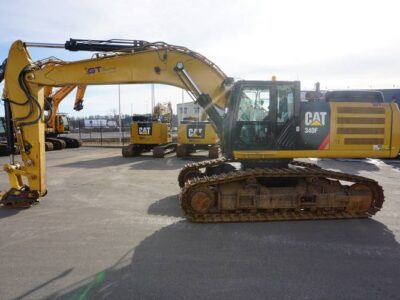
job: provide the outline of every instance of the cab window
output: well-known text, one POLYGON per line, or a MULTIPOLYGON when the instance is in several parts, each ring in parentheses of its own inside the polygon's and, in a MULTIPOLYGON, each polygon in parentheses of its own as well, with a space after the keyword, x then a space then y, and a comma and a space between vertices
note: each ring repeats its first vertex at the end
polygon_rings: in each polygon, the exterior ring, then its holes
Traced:
POLYGON ((270 111, 270 93, 269 89, 263 88, 249 88, 244 88, 241 94, 239 110, 237 118, 238 121, 264 121, 268 118, 270 111))
POLYGON ((294 92, 293 87, 289 86, 283 86, 283 85, 277 87, 277 126, 285 124, 293 115, 294 113, 294 92))

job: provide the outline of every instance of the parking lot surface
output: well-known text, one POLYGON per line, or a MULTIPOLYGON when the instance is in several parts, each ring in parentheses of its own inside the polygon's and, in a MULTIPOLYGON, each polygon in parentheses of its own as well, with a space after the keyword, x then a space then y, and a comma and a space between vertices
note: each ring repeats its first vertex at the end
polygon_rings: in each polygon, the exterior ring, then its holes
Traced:
MULTIPOLYGON (((26 210, 8 210, 0 207, 0 299, 261 299, 400 299, 400 187, 400 160, 313 160, 322 167, 370 177, 380 182, 385 191, 386 199, 383 209, 370 219, 219 224, 193 224, 185 220, 179 207, 177 177, 179 171, 189 160, 178 159, 172 155, 163 159, 154 159, 148 155, 132 158, 122 158, 120 149, 82 148, 47 153, 47 172, 48 194, 38 205, 26 210)), ((8 189, 7 177, 5 173, 0 176, 1 189, 8 189)), ((0 163, 8 162, 8 157, 2 157, 0 163)))

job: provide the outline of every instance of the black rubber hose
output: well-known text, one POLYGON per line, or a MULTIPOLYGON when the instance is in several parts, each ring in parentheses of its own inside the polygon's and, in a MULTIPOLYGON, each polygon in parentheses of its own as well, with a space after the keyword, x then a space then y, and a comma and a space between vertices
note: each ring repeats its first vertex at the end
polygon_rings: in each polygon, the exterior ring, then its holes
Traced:
POLYGON ((6 58, 0 66, 0 84, 4 79, 5 75, 5 71, 7 60, 6 58))
POLYGON ((20 122, 18 125, 21 127, 35 124, 36 123, 40 120, 43 114, 43 110, 38 101, 30 92, 29 89, 26 84, 25 79, 25 75, 27 71, 29 65, 26 67, 20 72, 18 80, 20 86, 24 93, 27 98, 26 102, 20 103, 16 102, 8 99, 8 101, 17 105, 24 105, 29 104, 29 111, 27 115, 23 117, 17 118, 14 120, 20 122), (31 116, 33 112, 33 105, 36 105, 39 111, 39 114, 37 118, 31 121, 27 122, 23 122, 21 121, 25 120, 31 116))

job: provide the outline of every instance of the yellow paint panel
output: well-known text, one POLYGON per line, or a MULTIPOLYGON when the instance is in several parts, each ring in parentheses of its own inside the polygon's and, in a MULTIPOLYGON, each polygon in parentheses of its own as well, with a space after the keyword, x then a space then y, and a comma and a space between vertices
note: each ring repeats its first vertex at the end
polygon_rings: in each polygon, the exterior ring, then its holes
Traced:
POLYGON ((359 154, 356 152, 367 153, 364 151, 369 151, 390 150, 391 136, 391 121, 392 111, 389 103, 354 103, 330 102, 331 112, 330 137, 330 150, 335 151, 353 151, 355 156, 366 157, 366 155, 359 154), (339 112, 344 110, 345 113, 339 112))
POLYGON ((151 125, 151 134, 146 134, 146 131, 142 131, 142 134, 139 134, 138 122, 131 123, 131 144, 164 144, 172 142, 172 137, 170 133, 170 124, 166 123, 162 123, 152 122, 151 125))
POLYGON ((364 157, 377 158, 394 157, 389 150, 373 151, 374 150, 364 151, 344 150, 340 151, 318 150, 294 150, 290 151, 234 151, 234 159, 261 159, 294 158, 308 158, 312 157, 319 158, 366 158, 364 157))
POLYGON ((219 143, 219 139, 212 125, 208 123, 209 124, 205 124, 205 135, 204 139, 198 138, 188 138, 187 133, 187 125, 193 125, 193 123, 189 123, 185 124, 180 124, 178 127, 178 144, 187 144, 208 145, 212 145, 217 144, 219 143))

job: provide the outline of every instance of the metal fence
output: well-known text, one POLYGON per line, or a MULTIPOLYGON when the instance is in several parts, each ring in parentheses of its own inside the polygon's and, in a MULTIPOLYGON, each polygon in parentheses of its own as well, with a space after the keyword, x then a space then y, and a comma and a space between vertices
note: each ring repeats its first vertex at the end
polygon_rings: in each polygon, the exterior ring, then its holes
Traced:
POLYGON ((130 144, 130 126, 122 126, 121 131, 119 127, 98 126, 94 127, 85 127, 83 120, 76 120, 70 123, 70 131, 66 136, 79 139, 83 142, 83 145, 88 146, 124 146, 130 144))

